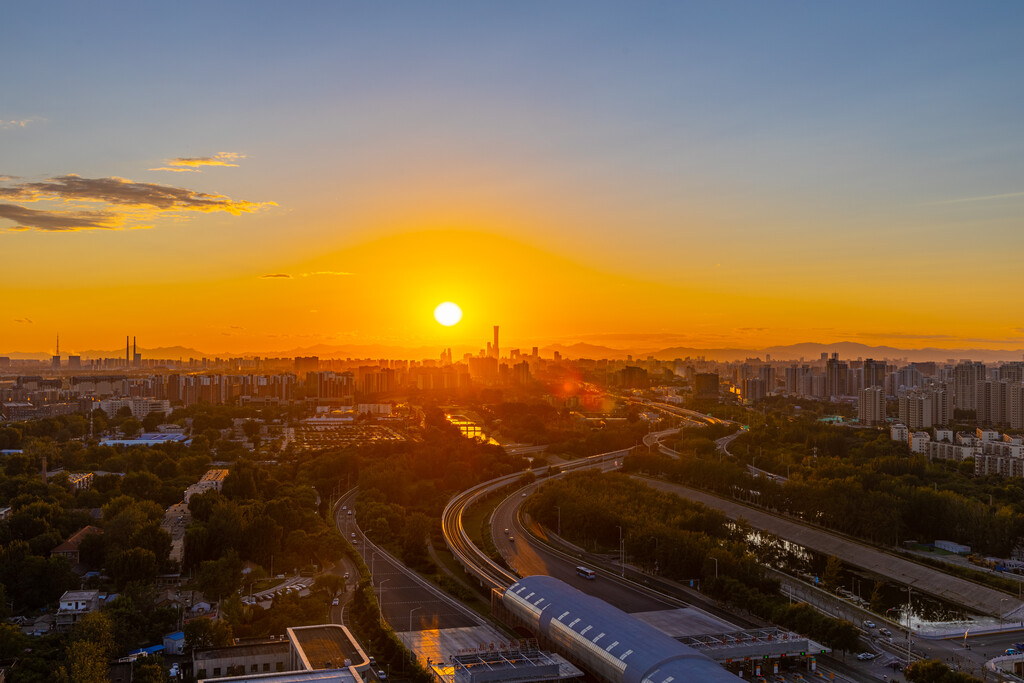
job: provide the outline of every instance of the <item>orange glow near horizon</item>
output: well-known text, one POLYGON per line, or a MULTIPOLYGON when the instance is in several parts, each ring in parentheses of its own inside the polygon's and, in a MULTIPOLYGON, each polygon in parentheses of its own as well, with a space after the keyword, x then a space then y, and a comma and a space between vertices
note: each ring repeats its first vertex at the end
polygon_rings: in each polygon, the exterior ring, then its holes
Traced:
POLYGON ((647 354, 666 348, 758 348, 804 342, 850 341, 903 348, 1024 348, 1020 333, 999 315, 988 315, 983 302, 968 303, 951 294, 940 312, 924 306, 909 308, 885 294, 886 283, 867 283, 858 291, 825 281, 814 287, 799 281, 767 289, 735 272, 718 277, 708 276, 707 264, 690 264, 683 259, 675 282, 614 272, 498 234, 466 230, 429 230, 397 233, 331 249, 319 249, 312 258, 272 261, 198 273, 188 268, 153 270, 148 263, 126 263, 116 278, 103 271, 92 279, 56 272, 45 287, 32 279, 8 283, 0 307, 1 353, 50 351, 57 332, 65 353, 117 349, 124 334, 137 335, 142 348, 181 346, 210 354, 331 353, 330 348, 345 347, 343 355, 368 356, 415 353, 432 358, 434 348, 476 353, 491 337, 493 324, 502 326, 502 349, 580 343, 647 354), (464 315, 456 326, 442 326, 423 314, 458 291, 464 315))

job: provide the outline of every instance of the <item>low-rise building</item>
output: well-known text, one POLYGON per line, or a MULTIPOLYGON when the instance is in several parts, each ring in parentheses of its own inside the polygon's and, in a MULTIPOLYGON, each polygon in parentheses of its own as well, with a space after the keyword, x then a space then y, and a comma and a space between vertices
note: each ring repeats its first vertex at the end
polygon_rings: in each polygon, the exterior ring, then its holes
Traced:
POLYGON ((80 563, 80 547, 85 538, 91 535, 104 533, 102 529, 91 525, 83 528, 73 534, 66 540, 51 551, 52 556, 62 557, 66 558, 73 567, 80 563))
POLYGON ((56 617, 56 628, 60 631, 68 631, 86 615, 100 608, 99 590, 81 590, 79 591, 67 591, 61 596, 56 617))
POLYGON ((288 628, 286 634, 259 641, 218 648, 196 649, 193 653, 193 670, 198 681, 230 677, 238 683, 245 681, 287 681, 291 683, 305 680, 325 682, 360 683, 363 679, 362 673, 369 669, 369 659, 346 627, 334 624, 288 628), (285 673, 277 678, 274 673, 285 673))
POLYGON ((1005 457, 994 455, 979 454, 975 456, 975 475, 986 475, 993 474, 1005 477, 1024 477, 1024 460, 1017 458, 1005 457))
POLYGON ((949 460, 959 462, 974 457, 978 450, 973 446, 967 446, 941 441, 930 441, 926 447, 926 453, 929 459, 949 460))
POLYGON ((890 436, 891 440, 905 443, 909 441, 909 430, 903 423, 895 423, 890 428, 890 436))
POLYGON ((164 652, 169 655, 178 655, 183 654, 184 648, 184 635, 183 631, 178 631, 165 635, 163 639, 164 652))
POLYGON ((963 555, 971 554, 971 546, 960 544, 946 540, 936 540, 933 545, 937 548, 953 553, 963 555))
POLYGON ((191 496, 200 494, 210 490, 214 490, 221 491, 224 481, 230 471, 226 469, 210 469, 202 476, 199 481, 187 488, 184 494, 184 502, 188 504, 191 496))
POLYGON ((909 438, 909 444, 911 452, 915 453, 924 454, 927 452, 928 444, 930 441, 930 435, 926 432, 913 432, 909 438))
POLYGON ((84 473, 68 473, 68 482, 75 491, 88 490, 92 485, 95 478, 93 472, 88 472, 84 473))
POLYGON ((99 403, 100 408, 110 416, 114 416, 121 408, 128 408, 135 419, 141 420, 152 412, 168 414, 171 410, 170 401, 165 399, 143 398, 125 398, 102 399, 99 403))

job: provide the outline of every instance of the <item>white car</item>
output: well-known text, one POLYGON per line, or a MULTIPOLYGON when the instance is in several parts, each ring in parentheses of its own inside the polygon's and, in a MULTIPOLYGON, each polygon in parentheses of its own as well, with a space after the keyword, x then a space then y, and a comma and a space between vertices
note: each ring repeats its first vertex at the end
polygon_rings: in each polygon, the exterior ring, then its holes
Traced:
POLYGON ((865 661, 874 659, 876 655, 873 653, 867 652, 863 652, 857 655, 857 659, 861 661, 865 661))
POLYGON ((334 598, 332 602, 332 606, 338 606, 340 603, 339 598, 334 598))

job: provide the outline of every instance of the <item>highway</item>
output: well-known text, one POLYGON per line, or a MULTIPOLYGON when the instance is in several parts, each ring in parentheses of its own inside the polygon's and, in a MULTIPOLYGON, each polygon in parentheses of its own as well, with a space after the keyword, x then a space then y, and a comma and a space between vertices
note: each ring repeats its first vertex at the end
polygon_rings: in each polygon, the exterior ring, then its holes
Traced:
MULTIPOLYGON (((518 577, 495 562, 474 544, 463 526, 462 514, 474 501, 492 492, 513 484, 523 476, 521 472, 504 476, 478 485, 453 497, 449 502, 442 515, 442 529, 449 550, 472 577, 485 586, 502 590, 515 582, 518 577)), ((560 468, 564 472, 611 464, 615 468, 628 453, 629 448, 617 451, 591 456, 562 464, 560 468)), ((550 468, 544 467, 534 471, 535 475, 544 476, 550 468)))
POLYGON ((656 489, 672 493, 721 511, 733 519, 742 517, 755 528, 764 530, 781 538, 828 555, 835 555, 845 563, 865 569, 986 615, 996 615, 1014 612, 1021 607, 1020 601, 994 589, 935 570, 834 533, 808 525, 798 520, 780 516, 702 491, 660 480, 636 477, 640 481, 656 489))
MULTIPOLYGON (((699 594, 687 595, 684 600, 620 578, 616 573, 590 564, 588 568, 596 570, 597 579, 589 580, 577 575, 575 568, 581 561, 536 542, 523 526, 519 509, 530 493, 545 482, 541 481, 512 493, 496 507, 490 523, 494 540, 503 556, 522 575, 545 574, 555 577, 584 592, 604 600, 628 613, 660 611, 689 607, 686 624, 695 632, 714 633, 752 627, 759 624, 726 612, 712 600, 699 594), (506 527, 514 540, 508 541, 505 534, 506 527)), ((831 673, 837 674, 836 680, 860 681, 865 683, 880 680, 882 673, 891 674, 892 670, 883 668, 884 662, 893 660, 891 656, 871 662, 843 662, 833 657, 819 657, 819 670, 827 677, 831 673)), ((775 681, 806 681, 813 677, 796 673, 770 678, 775 681)), ((604 561, 611 568, 619 559, 613 556, 604 561)), ((602 466, 606 470, 615 469, 613 461, 602 466)), ((638 573, 631 568, 627 568, 627 577, 638 573)))
POLYGON ((486 623, 484 619, 399 562, 389 554, 373 545, 358 527, 355 514, 349 515, 355 494, 354 490, 337 502, 335 523, 347 541, 354 545, 371 571, 373 585, 377 593, 384 618, 396 632, 478 626, 486 623))
POLYGON ((586 593, 602 599, 618 608, 630 613, 670 609, 686 606, 682 601, 655 598, 632 586, 616 580, 614 576, 596 567, 590 567, 599 573, 597 580, 590 580, 577 576, 575 568, 580 562, 553 552, 549 549, 534 543, 520 521, 519 508, 527 494, 543 483, 543 481, 515 492, 498 505, 491 518, 492 537, 499 551, 508 563, 521 576, 540 574, 548 575, 563 581, 586 593), (504 532, 505 528, 509 530, 508 536, 504 532))
MULTIPOLYGON (((691 606, 679 599, 639 586, 621 582, 614 572, 594 567, 598 578, 592 581, 577 576, 575 570, 578 561, 570 556, 562 556, 532 541, 519 520, 518 508, 532 490, 543 484, 542 480, 512 493, 497 506, 491 520, 492 536, 502 555, 517 572, 526 575, 538 573, 550 575, 629 612, 659 611, 691 606), (514 540, 505 539, 506 527, 514 540)), ((495 563, 472 543, 462 526, 461 511, 477 497, 514 483, 521 473, 482 484, 454 497, 446 509, 443 518, 443 529, 449 549, 472 576, 485 585, 501 589, 511 584, 517 577, 495 563)), ((880 664, 854 662, 852 667, 829 657, 829 670, 842 673, 841 680, 872 681, 882 678, 864 670, 880 664)), ((625 450, 572 462, 563 466, 564 470, 599 467, 612 470, 620 464, 625 450)), ((704 618, 710 627, 696 629, 705 632, 721 632, 721 619, 711 615, 719 610, 713 607, 707 612, 695 609, 691 613, 693 623, 699 624, 704 618)), ((732 623, 746 621, 735 617, 728 617, 732 623)), ((749 623, 741 623, 741 627, 748 627, 749 623)), ((615 558, 607 558, 610 565, 615 558)))

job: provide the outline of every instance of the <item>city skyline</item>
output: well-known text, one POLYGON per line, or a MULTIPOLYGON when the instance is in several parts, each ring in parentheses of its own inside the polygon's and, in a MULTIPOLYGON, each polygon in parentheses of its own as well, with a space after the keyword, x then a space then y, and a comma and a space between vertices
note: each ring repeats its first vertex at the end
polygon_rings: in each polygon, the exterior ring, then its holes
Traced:
POLYGON ((1024 331, 1006 310, 1021 277, 992 257, 1024 246, 1018 224, 1024 194, 1024 159, 1020 147, 1024 95, 1010 87, 1024 52, 1016 34, 1024 9, 1014 4, 906 3, 898 7, 641 5, 589 4, 417 7, 313 6, 287 13, 270 4, 204 6, 200 23, 187 8, 135 7, 123 12, 64 3, 57 12, 27 4, 9 8, 0 31, 0 55, 11 65, 0 110, 0 248, 7 257, 0 275, 0 352, 49 350, 59 332, 67 349, 103 349, 122 333, 212 353, 278 353, 319 344, 474 349, 497 321, 510 331, 510 344, 591 344, 615 349, 740 348, 850 341, 901 348, 1024 349, 1024 331), (445 300, 459 304, 465 317, 449 329, 431 315, 445 300))

